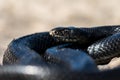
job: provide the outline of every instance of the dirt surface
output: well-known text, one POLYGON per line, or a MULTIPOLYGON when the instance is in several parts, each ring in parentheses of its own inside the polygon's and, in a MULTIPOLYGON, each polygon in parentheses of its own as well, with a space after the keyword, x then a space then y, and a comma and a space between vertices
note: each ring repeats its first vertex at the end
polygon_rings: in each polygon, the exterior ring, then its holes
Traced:
POLYGON ((119 25, 120 19, 120 10, 119 6, 120 0, 74 0, 76 1, 70 0, 52 0, 54 1, 48 0, 0 0, 0 54, 1 56, 0 61, 2 61, 2 57, 3 53, 7 47, 11 40, 12 40, 21 36, 38 32, 48 31, 53 28, 59 26, 66 26, 87 27, 93 26, 108 25, 119 25))

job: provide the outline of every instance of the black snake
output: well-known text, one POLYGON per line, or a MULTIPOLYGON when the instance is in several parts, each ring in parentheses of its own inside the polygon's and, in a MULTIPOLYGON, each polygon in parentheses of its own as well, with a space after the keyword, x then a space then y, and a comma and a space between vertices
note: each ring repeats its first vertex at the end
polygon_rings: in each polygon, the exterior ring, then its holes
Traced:
MULTIPOLYGON (((3 65, 13 64, 32 65, 39 65, 43 67, 40 67, 38 66, 38 68, 43 68, 47 66, 47 68, 52 74, 52 70, 57 72, 60 75, 57 75, 57 77, 52 76, 54 75, 47 76, 52 78, 48 80, 55 80, 59 78, 61 80, 70 80, 74 79, 78 80, 80 79, 85 80, 89 79, 94 80, 100 80, 103 76, 106 80, 113 79, 105 76, 109 75, 112 77, 115 75, 111 76, 114 73, 115 74, 119 73, 119 68, 116 72, 116 70, 113 70, 113 73, 111 71, 98 72, 94 72, 90 74, 84 74, 84 75, 80 73, 69 72, 69 69, 65 74, 67 75, 63 75, 61 72, 65 73, 64 72, 64 69, 62 70, 58 67, 62 65, 57 66, 55 65, 52 67, 51 66, 51 64, 47 63, 46 65, 46 61, 44 57, 44 56, 46 57, 45 53, 46 49, 47 49, 54 46, 68 44, 67 47, 73 47, 71 48, 78 47, 82 49, 86 52, 94 59, 97 64, 104 64, 109 62, 113 57, 120 56, 120 51, 119 53, 120 47, 119 48, 120 40, 120 26, 100 26, 102 27, 84 28, 79 28, 71 27, 65 28, 61 27, 57 28, 54 29, 49 32, 45 32, 39 33, 34 34, 25 36, 18 39, 13 40, 9 45, 6 51, 5 52, 3 59, 3 65), (74 76, 72 77, 67 77, 72 74, 74 76), (88 78, 85 78, 85 76, 88 76, 88 78), (78 77, 78 75, 80 76, 81 74, 81 77, 78 77), (61 78, 60 76, 65 76, 61 78), (53 70, 53 68, 54 67, 55 70, 53 70), (96 75, 97 77, 93 76, 96 75), (50 67, 48 67, 49 65, 50 67), (53 78, 55 79, 52 79, 53 78)), ((52 60, 50 59, 48 59, 48 62, 52 60)), ((61 47, 66 47, 66 45, 61 47)), ((49 56, 49 55, 50 54, 46 55, 49 56)), ((119 79, 120 79, 120 78, 118 75, 119 79)), ((57 61, 52 61, 55 62, 57 61)), ((43 79, 45 79, 44 77, 43 79)), ((3 69, 4 71, 4 68, 3 69)), ((17 71, 16 72, 17 74, 17 71)))
POLYGON ((86 48, 87 53, 94 58, 97 64, 103 64, 109 62, 113 57, 120 56, 120 46, 119 48, 120 42, 120 26, 104 26, 100 27, 86 28, 74 28, 76 27, 63 28, 61 27, 53 29, 50 33, 50 34, 58 40, 61 41, 72 43, 79 45, 85 48, 86 48))

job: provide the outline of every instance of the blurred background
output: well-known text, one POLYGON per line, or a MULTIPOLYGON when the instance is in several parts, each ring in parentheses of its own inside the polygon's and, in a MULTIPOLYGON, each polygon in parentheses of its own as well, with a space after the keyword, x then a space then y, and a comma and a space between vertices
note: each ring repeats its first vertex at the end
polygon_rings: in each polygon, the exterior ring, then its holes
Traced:
POLYGON ((106 25, 119 25, 120 19, 120 7, 119 9, 120 0, 0 0, 0 56, 1 56, 0 60, 1 62, 3 53, 7 47, 11 40, 25 35, 34 33, 38 32, 49 31, 49 30, 58 26, 66 26, 87 27, 97 26, 106 25))

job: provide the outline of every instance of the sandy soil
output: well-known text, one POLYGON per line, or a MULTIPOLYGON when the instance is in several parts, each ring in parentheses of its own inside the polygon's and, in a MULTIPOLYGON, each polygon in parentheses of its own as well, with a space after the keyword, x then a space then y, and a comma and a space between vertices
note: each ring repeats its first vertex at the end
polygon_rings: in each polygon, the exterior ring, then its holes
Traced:
POLYGON ((3 53, 7 47, 11 40, 12 40, 21 36, 29 34, 38 32, 47 31, 57 26, 67 26, 86 27, 92 26, 109 25, 118 25, 120 21, 120 10, 119 6, 120 0, 74 0, 76 1, 70 0, 52 0, 54 1, 48 0, 0 0, 0 54, 1 56, 0 61, 2 61, 2 57, 3 53))

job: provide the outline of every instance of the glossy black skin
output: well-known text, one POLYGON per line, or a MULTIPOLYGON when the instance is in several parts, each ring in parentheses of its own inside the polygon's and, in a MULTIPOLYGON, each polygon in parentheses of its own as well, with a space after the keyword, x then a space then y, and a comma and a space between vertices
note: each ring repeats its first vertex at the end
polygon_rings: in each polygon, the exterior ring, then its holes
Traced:
POLYGON ((120 27, 119 25, 117 26, 101 26, 97 27, 85 28, 67 27, 68 28, 61 27, 53 29, 50 32, 50 34, 58 40, 61 41, 72 43, 76 43, 81 46, 85 48, 87 53, 94 59, 95 59, 96 63, 99 64, 105 64, 107 63, 114 57, 120 56, 120 46, 119 48, 120 40, 120 27))
MULTIPOLYGON (((3 59, 3 66, 0 67, 0 80, 10 80, 8 79, 17 80, 15 79, 20 80, 41 80, 41 75, 39 69, 42 69, 44 70, 44 68, 46 73, 46 70, 45 68, 47 67, 48 71, 52 74, 49 75, 45 74, 45 77, 42 77, 42 79, 49 80, 103 80, 101 79, 108 80, 112 80, 116 79, 120 80, 120 75, 119 77, 120 71, 120 69, 108 70, 109 71, 95 72, 91 73, 75 72, 74 71, 72 72, 65 68, 59 69, 62 67, 56 67, 47 63, 46 62, 43 57, 44 57, 44 54, 45 50, 51 47, 56 46, 60 44, 65 44, 65 43, 69 44, 69 42, 66 42, 58 40, 54 37, 50 35, 49 36, 49 32, 44 32, 42 33, 38 33, 26 36, 13 40, 9 45, 6 51, 5 52, 3 59), (26 65, 37 65, 33 68, 35 69, 36 67, 38 70, 35 72, 38 74, 34 74, 30 75, 29 74, 25 72, 25 67, 27 67, 26 65), (14 64, 17 64, 17 66, 12 65, 14 64), (12 64, 11 66, 7 64, 12 64), (25 65, 25 66, 21 66, 21 65, 25 65), (19 63, 20 65, 20 66, 18 65, 19 63), (47 79, 46 77, 47 75, 47 79), (21 72, 23 73, 20 73, 21 72)), ((83 31, 81 32, 85 33, 89 40, 93 40, 93 37, 96 41, 107 36, 114 35, 112 34, 117 32, 117 31, 115 32, 115 28, 119 28, 119 26, 115 26, 114 28, 111 27, 106 29, 107 28, 102 28, 102 29, 106 31, 103 32, 109 31, 113 31, 111 30, 112 28, 114 31, 106 35, 96 34, 97 35, 97 36, 93 35, 94 32, 94 29, 82 28, 83 31), (93 32, 91 36, 86 34, 90 33, 93 32), (98 40, 97 38, 98 35, 99 37, 100 36, 98 40), (92 39, 89 38, 92 36, 92 39), (88 31, 89 29, 90 31, 88 31), (92 29, 93 31, 91 31, 92 29)), ((84 43, 86 46, 89 41, 87 40, 85 44, 85 42, 83 39, 84 42, 80 44, 84 45, 84 43)), ((99 31, 100 31, 101 27, 99 28, 94 28, 96 29, 99 31)), ((94 43, 94 42, 95 41, 91 42, 94 43)), ((89 46, 91 44, 90 42, 89 46)), ((107 33, 102 33, 105 34, 107 33)), ((71 41, 70 42, 71 44, 71 41)))
MULTIPOLYGON (((4 65, 6 66, 1 66, 0 69, 0 80, 68 80, 66 79, 69 74, 70 76, 69 71, 66 71, 66 69, 62 69, 61 71, 60 67, 50 66, 40 66, 42 65, 37 66, 33 65, 35 66, 28 65, 24 66, 26 65, 4 65)), ((71 78, 70 80, 72 80, 71 78)))
POLYGON ((18 39, 13 40, 9 45, 6 51, 5 52, 3 59, 3 63, 4 65, 7 64, 15 64, 13 63, 18 64, 16 63, 20 64, 21 61, 23 65, 24 62, 24 64, 28 64, 28 62, 32 62, 30 60, 32 59, 33 62, 33 59, 36 64, 37 64, 36 60, 37 61, 39 62, 37 63, 41 62, 43 60, 41 56, 43 56, 44 53, 47 48, 60 44, 62 44, 64 43, 54 40, 55 39, 51 37, 53 36, 50 36, 48 32, 44 32, 42 33, 37 33, 25 36, 18 39), (26 59, 25 55, 26 56, 28 57, 26 61, 26 59))
MULTIPOLYGON (((52 36, 50 36, 48 32, 43 32, 45 33, 38 33, 29 35, 13 40, 9 45, 6 51, 5 52, 3 59, 3 66, 0 67, 0 80, 10 80, 8 79, 17 80, 44 80, 71 80, 75 79, 77 80, 85 78, 83 76, 82 78, 83 73, 82 71, 82 76, 80 71, 78 76, 75 75, 79 72, 72 71, 59 64, 56 65, 47 63, 44 57, 45 50, 51 47, 61 44, 66 44, 63 42, 55 40, 52 36), (32 69, 36 71, 36 74, 32 73, 34 72, 29 72, 29 74, 28 75, 29 68, 28 65, 34 65, 34 66, 30 66, 32 67, 36 66, 34 67, 36 68, 32 68, 32 69), (40 74, 41 72, 41 68, 45 73, 43 77, 40 77, 44 74, 40 74), (72 74, 74 76, 69 76, 72 74), (37 71, 36 69, 37 67, 37 71), (27 68, 28 70, 26 70, 27 68)), ((31 70, 31 67, 30 69, 31 70)))
POLYGON ((48 66, 50 67, 44 66, 45 67, 41 66, 33 66, 29 65, 25 66, 21 65, 7 65, 5 66, 0 66, 0 80, 104 80, 102 79, 107 80, 120 80, 120 75, 119 77, 120 72, 120 68, 115 69, 111 70, 104 71, 100 72, 89 73, 75 72, 66 71, 66 69, 61 69, 57 67, 52 67, 48 66))

